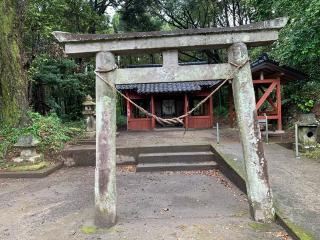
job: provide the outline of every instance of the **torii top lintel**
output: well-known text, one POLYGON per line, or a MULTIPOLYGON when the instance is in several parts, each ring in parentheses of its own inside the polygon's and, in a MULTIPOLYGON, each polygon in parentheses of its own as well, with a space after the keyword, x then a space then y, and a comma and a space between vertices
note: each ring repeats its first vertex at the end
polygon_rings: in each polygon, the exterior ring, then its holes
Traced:
POLYGON ((235 27, 217 28, 188 29, 169 31, 139 32, 115 34, 76 34, 57 31, 53 33, 56 38, 59 42, 65 43, 65 52, 70 55, 86 55, 94 54, 101 51, 109 51, 118 54, 125 54, 153 52, 159 52, 170 49, 198 49, 221 48, 227 47, 236 42, 242 42, 250 46, 260 46, 272 43, 278 39, 278 31, 285 26, 287 22, 287 18, 279 18, 235 27))

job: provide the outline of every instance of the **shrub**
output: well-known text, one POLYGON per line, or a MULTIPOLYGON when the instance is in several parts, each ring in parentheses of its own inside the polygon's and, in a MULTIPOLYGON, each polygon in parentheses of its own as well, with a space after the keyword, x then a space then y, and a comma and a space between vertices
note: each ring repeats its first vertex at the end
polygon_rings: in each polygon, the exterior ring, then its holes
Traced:
POLYGON ((56 114, 51 114, 47 116, 43 116, 38 113, 32 112, 27 112, 30 119, 30 123, 26 126, 21 128, 15 128, 4 126, 0 128, 0 160, 4 160, 6 154, 12 150, 14 145, 17 141, 20 136, 25 135, 32 135, 39 140, 38 151, 44 153, 49 151, 51 152, 55 152, 63 148, 64 144, 69 141, 82 135, 84 131, 84 122, 63 123, 60 119, 56 114))

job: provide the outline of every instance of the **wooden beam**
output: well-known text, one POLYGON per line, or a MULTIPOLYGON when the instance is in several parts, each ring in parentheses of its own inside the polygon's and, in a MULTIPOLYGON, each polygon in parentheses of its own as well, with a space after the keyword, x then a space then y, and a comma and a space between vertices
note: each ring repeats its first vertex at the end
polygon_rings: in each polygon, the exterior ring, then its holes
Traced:
POLYGON ((276 99, 277 107, 277 112, 278 118, 277 127, 280 132, 282 129, 282 114, 281 97, 281 87, 280 78, 278 78, 277 83, 276 93, 277 101, 276 99))
POLYGON ((257 103, 256 105, 256 109, 259 109, 261 106, 265 101, 270 94, 273 90, 277 84, 276 82, 272 82, 272 83, 268 88, 260 99, 257 103))
MULTIPOLYGON (((279 118, 278 115, 272 115, 270 116, 271 115, 267 116, 268 121, 269 120, 277 120, 279 118)), ((256 117, 259 119, 263 119, 263 121, 266 117, 264 116, 260 116, 256 117)))
POLYGON ((229 78, 232 71, 231 65, 226 63, 227 64, 214 64, 196 65, 192 65, 172 67, 161 67, 139 68, 131 68, 117 69, 110 74, 115 75, 116 80, 116 84, 126 84, 149 83, 174 82, 196 81, 209 80, 219 80, 229 78))
POLYGON ((253 82, 255 85, 258 84, 262 84, 271 83, 277 80, 275 79, 265 79, 261 80, 253 80, 253 82))
MULTIPOLYGON (((154 96, 152 93, 151 98, 151 111, 154 116, 155 114, 155 105, 154 100, 154 96)), ((151 127, 153 130, 156 126, 156 122, 154 117, 152 117, 151 120, 151 127)))
MULTIPOLYGON (((270 104, 272 106, 273 110, 277 111, 277 107, 269 95, 267 98, 267 100, 270 104)), ((258 86, 258 88, 256 88, 261 90, 264 95, 265 93, 265 92, 263 88, 261 87, 263 86, 258 86)))
POLYGON ((209 109, 208 113, 209 111, 210 121, 210 127, 214 126, 213 125, 213 100, 212 96, 210 96, 209 101, 209 109))
MULTIPOLYGON (((184 95, 184 113, 186 114, 188 111, 188 97, 186 93, 184 95)), ((188 126, 188 116, 184 118, 186 119, 184 120, 185 122, 184 121, 185 126, 184 126, 187 130, 188 126)))

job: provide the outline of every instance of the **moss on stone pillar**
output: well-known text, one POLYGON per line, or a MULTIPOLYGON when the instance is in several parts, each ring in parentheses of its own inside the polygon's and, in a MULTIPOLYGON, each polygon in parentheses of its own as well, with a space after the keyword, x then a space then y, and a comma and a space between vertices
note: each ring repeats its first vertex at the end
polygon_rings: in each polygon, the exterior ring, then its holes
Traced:
POLYGON ((238 123, 239 127, 245 165, 246 175, 246 184, 251 213, 255 220, 261 222, 272 222, 275 216, 275 212, 273 206, 272 194, 269 183, 267 167, 267 162, 265 158, 262 140, 257 118, 256 104, 250 66, 248 59, 248 53, 246 45, 243 43, 234 43, 228 50, 228 56, 229 62, 238 65, 245 64, 234 74, 232 85, 234 100, 238 123))
POLYGON ((18 1, 10 0, 2 0, 0 3, 0 63, 1 68, 0 71, 0 122, 13 126, 18 125, 21 121, 25 112, 27 104, 26 95, 27 97, 27 81, 23 73, 23 72, 20 54, 20 41, 22 21, 18 16, 21 11, 18 1))

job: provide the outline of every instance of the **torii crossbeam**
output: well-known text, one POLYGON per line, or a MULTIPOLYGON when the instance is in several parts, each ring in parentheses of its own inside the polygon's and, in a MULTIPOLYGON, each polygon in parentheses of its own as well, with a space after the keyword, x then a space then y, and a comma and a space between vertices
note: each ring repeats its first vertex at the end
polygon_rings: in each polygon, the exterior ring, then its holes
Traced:
MULTIPOLYGON (((244 64, 233 76, 232 85, 236 111, 239 126, 246 172, 246 187, 252 216, 256 221, 269 222, 274 220, 274 210, 272 200, 272 195, 268 179, 267 166, 257 119, 257 115, 253 85, 248 57, 247 46, 259 46, 269 44, 278 39, 278 31, 285 26, 287 19, 282 18, 236 27, 179 30, 164 32, 127 33, 110 35, 100 34, 76 34, 60 32, 54 32, 55 37, 61 42, 65 44, 65 53, 74 56, 81 56, 96 55, 96 69, 105 80, 114 84, 164 82, 193 81, 203 80, 226 79, 238 65, 244 64), (228 63, 187 66, 180 66, 178 62, 178 50, 214 49, 228 48, 228 63), (153 52, 163 52, 163 67, 145 68, 116 69, 115 55, 145 54, 153 52)), ((96 77, 96 159, 95 182, 95 224, 100 227, 109 227, 115 224, 116 218, 116 94, 103 80, 96 77)))

